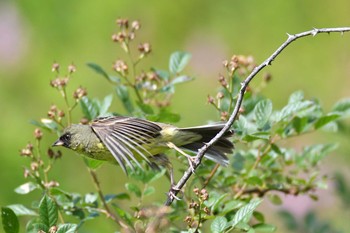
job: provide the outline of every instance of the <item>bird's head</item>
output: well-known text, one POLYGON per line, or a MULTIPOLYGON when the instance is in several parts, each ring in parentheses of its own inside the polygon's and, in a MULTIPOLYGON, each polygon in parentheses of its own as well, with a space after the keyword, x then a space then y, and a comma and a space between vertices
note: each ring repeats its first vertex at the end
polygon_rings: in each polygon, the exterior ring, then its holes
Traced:
POLYGON ((91 128, 89 125, 85 125, 73 124, 72 125, 68 127, 64 130, 62 134, 57 141, 54 142, 52 146, 63 146, 70 149, 76 150, 77 148, 85 143, 84 141, 87 136, 87 135, 91 134, 91 128))

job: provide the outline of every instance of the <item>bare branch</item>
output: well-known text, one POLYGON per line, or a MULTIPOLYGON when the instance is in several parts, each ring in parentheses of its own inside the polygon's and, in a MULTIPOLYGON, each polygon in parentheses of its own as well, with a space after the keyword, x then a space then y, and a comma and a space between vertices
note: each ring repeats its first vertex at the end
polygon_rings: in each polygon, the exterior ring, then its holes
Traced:
POLYGON ((168 207, 174 200, 179 191, 181 190, 193 173, 197 168, 200 164, 207 150, 224 135, 225 132, 230 129, 237 117, 241 106, 246 89, 254 77, 265 67, 271 64, 278 55, 290 44, 294 41, 300 38, 308 36, 316 36, 317 34, 324 33, 338 32, 342 34, 350 31, 350 27, 343 27, 341 28, 327 28, 317 29, 315 28, 312 30, 292 35, 288 34, 287 40, 278 48, 274 51, 270 57, 269 57, 263 62, 258 66, 254 68, 248 77, 241 83, 241 87, 236 103, 235 107, 229 119, 222 130, 209 142, 201 148, 199 150, 196 156, 192 167, 189 167, 184 173, 182 177, 179 181, 176 186, 170 188, 168 197, 165 203, 168 207))

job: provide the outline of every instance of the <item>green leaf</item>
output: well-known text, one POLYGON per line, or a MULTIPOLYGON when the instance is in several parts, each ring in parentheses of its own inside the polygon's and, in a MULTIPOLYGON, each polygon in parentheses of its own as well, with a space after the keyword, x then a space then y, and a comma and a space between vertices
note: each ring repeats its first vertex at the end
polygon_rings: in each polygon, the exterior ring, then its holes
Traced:
POLYGON ((247 179, 246 180, 247 184, 249 184, 255 186, 260 186, 264 183, 263 182, 258 176, 252 176, 247 179))
POLYGON ((262 128, 264 127, 266 123, 268 123, 270 116, 272 112, 272 104, 271 100, 265 99, 260 101, 259 101, 257 105, 255 106, 254 111, 256 122, 258 128, 262 128))
POLYGON ((147 104, 142 103, 138 101, 136 103, 138 107, 142 110, 143 113, 148 114, 154 114, 153 108, 149 105, 147 104))
POLYGON ((104 162, 104 161, 93 159, 85 157, 83 157, 85 164, 90 168, 94 170, 98 169, 104 162))
POLYGON ((221 216, 217 216, 213 221, 211 225, 211 232, 215 233, 219 233, 224 232, 225 229, 227 225, 227 219, 225 217, 221 216))
POLYGON ((7 207, 11 209, 12 209, 14 213, 18 216, 37 216, 38 214, 34 211, 30 209, 29 209, 23 205, 21 204, 15 204, 7 206, 7 207))
POLYGON ((125 186, 128 191, 134 193, 137 197, 141 197, 141 192, 140 188, 136 185, 132 183, 126 183, 125 186))
POLYGON ((83 114, 88 120, 92 120, 96 118, 99 114, 99 109, 100 111, 99 105, 97 102, 97 100, 92 100, 85 96, 79 100, 80 104, 83 114))
POLYGON ((299 90, 300 91, 297 91, 291 94, 289 98, 288 104, 299 102, 303 101, 304 97, 304 93, 303 92, 299 90))
POLYGON ((159 113, 158 114, 150 115, 147 116, 147 119, 151 121, 154 121, 166 123, 174 123, 178 122, 181 118, 180 115, 175 113, 171 112, 169 108, 161 108, 159 113))
POLYGON ((118 97, 121 101, 124 107, 127 111, 128 113, 132 113, 134 110, 133 104, 132 104, 128 89, 125 85, 124 85, 121 84, 116 86, 116 93, 118 97))
POLYGON ((231 226, 234 227, 240 222, 242 221, 251 215, 253 212, 262 201, 263 200, 257 199, 252 199, 249 203, 240 208, 235 215, 233 219, 230 223, 231 226))
POLYGON ((7 233, 18 233, 19 231, 19 223, 18 219, 16 215, 12 209, 6 207, 2 207, 1 210, 2 223, 4 231, 7 233))
POLYGON ((293 127, 298 134, 302 133, 306 128, 308 121, 308 117, 298 117, 298 116, 294 118, 293 119, 292 123, 293 127))
POLYGON ((49 226, 48 228, 45 224, 34 222, 29 222, 27 225, 26 229, 26 233, 32 233, 45 232, 49 232, 49 226))
POLYGON ((325 115, 318 119, 315 123, 315 129, 318 129, 328 124, 329 123, 334 121, 340 118, 341 116, 340 114, 336 113, 332 113, 325 115))
POLYGON ((270 136, 270 133, 268 132, 255 132, 257 133, 249 134, 246 135, 241 139, 247 142, 251 142, 257 140, 269 140, 270 136))
POLYGON ((155 193, 155 188, 152 186, 148 186, 143 192, 143 196, 148 196, 154 193, 155 193))
POLYGON ((49 130, 50 131, 54 131, 54 132, 58 131, 59 126, 58 125, 58 124, 51 119, 43 118, 42 119, 41 117, 40 122, 39 122, 35 120, 31 120, 30 123, 43 129, 49 130))
POLYGON ((98 196, 96 193, 89 193, 85 194, 84 202, 88 204, 93 204, 97 202, 98 196))
POLYGON ((253 228, 254 228, 256 232, 268 233, 275 232, 277 228, 275 228, 277 227, 270 224, 260 223, 253 226, 253 228))
POLYGON ((298 224, 297 220, 294 216, 294 215, 289 212, 285 210, 281 210, 283 211, 279 211, 278 214, 282 219, 284 223, 284 224, 287 228, 288 229, 293 232, 296 232, 298 228, 298 224))
POLYGON ((40 202, 39 207, 40 222, 49 228, 55 225, 57 221, 58 217, 58 211, 55 203, 49 196, 45 195, 44 195, 40 202))
POLYGON ((116 194, 108 194, 104 196, 104 198, 106 202, 107 203, 108 203, 114 199, 126 200, 126 199, 130 200, 130 198, 129 194, 125 193, 120 193, 116 194))
POLYGON ((269 195, 268 196, 268 197, 271 202, 276 205, 281 205, 283 203, 281 198, 279 198, 281 197, 275 194, 271 194, 269 195))
POLYGON ((14 190, 16 193, 20 194, 24 195, 22 194, 27 194, 38 188, 38 185, 32 182, 28 182, 26 183, 21 185, 14 190))
POLYGON ((102 67, 97 64, 93 63, 89 62, 91 63, 87 63, 87 66, 94 70, 97 73, 101 75, 109 81, 111 82, 118 83, 120 82, 120 80, 114 77, 109 76, 104 70, 102 67))
POLYGON ((350 98, 346 98, 348 99, 344 99, 339 101, 333 106, 332 111, 334 112, 338 112, 346 114, 350 113, 350 98))
POLYGON ((110 107, 113 99, 113 95, 110 95, 106 96, 102 102, 101 106, 99 110, 99 116, 106 116, 108 112, 108 110, 110 107))
POLYGON ((188 63, 191 57, 190 53, 178 51, 171 54, 169 64, 169 70, 172 74, 176 74, 181 72, 185 67, 188 63))
POLYGON ((77 225, 76 224, 72 224, 64 223, 66 224, 59 225, 58 229, 57 229, 56 233, 72 233, 76 232, 77 228, 77 225))
POLYGON ((179 76, 173 79, 170 83, 172 85, 174 85, 187 82, 190 81, 194 80, 192 79, 194 78, 184 75, 180 75, 182 76, 179 76))
POLYGON ((334 151, 338 146, 338 144, 335 144, 332 143, 328 144, 318 144, 305 147, 303 153, 302 157, 305 159, 303 160, 307 159, 314 165, 316 164, 327 155, 332 151, 334 151))
POLYGON ((285 120, 291 117, 296 116, 303 117, 307 111, 307 110, 310 111, 313 109, 314 103, 315 102, 309 101, 305 101, 301 102, 294 102, 290 103, 281 110, 277 116, 276 121, 277 122, 285 120))
POLYGON ((254 211, 253 214, 253 215, 256 219, 257 220, 262 223, 266 222, 265 221, 265 218, 263 214, 262 213, 258 211, 254 211))

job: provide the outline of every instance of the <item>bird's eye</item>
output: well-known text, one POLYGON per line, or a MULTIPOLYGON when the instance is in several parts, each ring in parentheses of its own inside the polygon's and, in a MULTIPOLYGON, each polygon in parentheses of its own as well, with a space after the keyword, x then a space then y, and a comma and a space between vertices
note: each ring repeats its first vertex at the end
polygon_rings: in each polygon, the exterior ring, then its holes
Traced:
POLYGON ((69 134, 65 134, 61 136, 61 140, 65 142, 69 142, 71 138, 71 135, 69 134))

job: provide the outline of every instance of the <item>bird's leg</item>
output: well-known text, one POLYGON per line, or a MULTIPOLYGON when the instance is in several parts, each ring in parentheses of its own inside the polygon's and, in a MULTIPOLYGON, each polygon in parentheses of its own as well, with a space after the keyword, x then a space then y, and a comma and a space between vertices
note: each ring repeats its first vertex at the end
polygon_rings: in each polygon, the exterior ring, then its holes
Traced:
POLYGON ((174 149, 181 154, 185 156, 188 160, 190 167, 192 171, 192 173, 195 173, 195 170, 193 165, 195 161, 194 162, 194 158, 186 153, 181 149, 174 144, 170 142, 168 142, 167 145, 169 148, 174 149))

